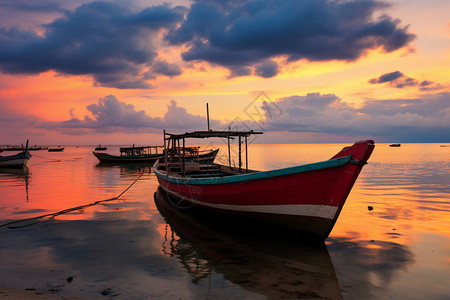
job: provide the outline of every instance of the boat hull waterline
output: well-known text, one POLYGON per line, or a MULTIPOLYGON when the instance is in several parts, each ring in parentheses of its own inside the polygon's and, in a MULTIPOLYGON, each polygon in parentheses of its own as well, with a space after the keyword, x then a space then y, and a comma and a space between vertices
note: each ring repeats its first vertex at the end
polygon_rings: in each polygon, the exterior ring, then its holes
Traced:
POLYGON ((93 153, 101 163, 153 163, 160 158, 162 158, 161 154, 148 155, 144 156, 128 157, 124 157, 112 155, 102 152, 96 152, 94 151, 93 153))
POLYGON ((268 222, 295 229, 313 235, 316 239, 325 240, 331 231, 350 192, 363 166, 367 161, 375 147, 372 140, 356 142, 353 146, 345 148, 331 159, 326 161, 283 169, 250 173, 232 176, 204 178, 186 178, 168 175, 164 171, 158 169, 158 161, 154 166, 155 173, 162 189, 173 196, 196 207, 255 218, 268 222))
POLYGON ((16 168, 25 167, 27 163, 31 157, 31 155, 28 151, 24 151, 24 152, 9 156, 0 156, 0 167, 16 168))
MULTIPOLYGON (((94 156, 102 163, 155 163, 159 159, 164 159, 164 154, 151 154, 135 156, 127 156, 111 155, 107 153, 101 152, 97 152, 93 151, 94 156)), ((198 155, 194 155, 190 157, 186 159, 199 160, 206 163, 213 162, 218 152, 218 149, 207 153, 198 155)))

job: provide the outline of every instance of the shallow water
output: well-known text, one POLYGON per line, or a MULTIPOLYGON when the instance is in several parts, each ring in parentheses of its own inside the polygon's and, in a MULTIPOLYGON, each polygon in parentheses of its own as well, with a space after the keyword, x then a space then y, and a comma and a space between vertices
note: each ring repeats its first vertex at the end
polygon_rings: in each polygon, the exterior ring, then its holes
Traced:
MULTIPOLYGON (((213 299, 315 298, 342 299, 448 299, 450 292, 450 147, 442 147, 438 144, 404 144, 399 148, 391 148, 386 144, 377 144, 375 150, 357 181, 329 238, 321 245, 309 245, 290 235, 256 231, 251 225, 238 231, 223 220, 220 224, 204 218, 199 222, 192 216, 176 212, 164 206, 164 195, 157 193, 157 181, 149 166, 100 166, 92 153, 93 147, 67 147, 62 153, 34 152, 26 170, 0 170, 0 224, 51 214, 73 208, 80 209, 53 216, 19 222, 0 227, 0 290, 7 288, 25 289, 65 297, 73 296, 83 299, 146 299, 150 298, 213 299), (111 200, 131 186, 119 199, 111 200)), ((249 147, 249 168, 263 170, 285 167, 328 159, 346 145, 255 145, 249 147)), ((118 147, 109 147, 108 153, 118 152, 118 147)))

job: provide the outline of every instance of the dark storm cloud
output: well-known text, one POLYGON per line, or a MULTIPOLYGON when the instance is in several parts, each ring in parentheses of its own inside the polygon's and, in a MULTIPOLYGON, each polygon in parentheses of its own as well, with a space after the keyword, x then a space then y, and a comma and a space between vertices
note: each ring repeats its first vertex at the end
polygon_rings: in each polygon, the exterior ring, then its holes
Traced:
POLYGON ((333 133, 340 135, 355 136, 363 135, 372 137, 391 138, 397 140, 413 142, 440 142, 449 140, 448 129, 450 125, 450 93, 440 93, 424 95, 420 98, 410 99, 376 100, 368 100, 363 103, 362 107, 356 108, 344 102, 334 94, 323 95, 316 93, 312 93, 305 96, 294 96, 278 99, 275 104, 282 113, 275 117, 271 116, 271 103, 264 102, 262 109, 266 116, 264 124, 266 130, 273 131, 308 132, 333 133))
POLYGON ((268 61, 256 65, 255 68, 255 72, 254 70, 255 75, 257 75, 261 77, 268 78, 275 76, 278 72, 278 65, 276 62, 272 61, 268 61))
POLYGON ((41 36, 32 31, 28 31, 15 28, 0 28, 0 70, 5 73, 16 74, 23 73, 32 74, 53 70, 60 73, 74 75, 92 75, 97 85, 120 88, 148 88, 152 87, 144 79, 142 71, 146 67, 150 68, 157 57, 157 50, 153 42, 160 30, 170 28, 183 19, 185 8, 163 5, 150 7, 136 13, 130 10, 127 6, 112 2, 101 2, 97 1, 82 5, 72 12, 65 12, 64 17, 45 25, 46 32, 41 36))
POLYGON ((154 63, 154 64, 152 69, 154 73, 163 75, 171 77, 174 76, 180 75, 182 72, 181 68, 177 64, 173 64, 169 63, 163 60, 159 60, 154 63))
POLYGON ((397 88, 414 87, 419 87, 419 89, 424 91, 429 90, 435 90, 444 88, 439 84, 435 83, 431 81, 425 80, 421 82, 413 78, 406 76, 402 72, 398 71, 387 73, 382 75, 377 78, 371 78, 368 82, 372 84, 380 84, 387 83, 389 86, 397 88))
POLYGON ((385 2, 372 0, 356 1, 337 1, 315 0, 298 1, 294 0, 276 1, 197 1, 192 5, 184 22, 177 28, 170 31, 166 38, 173 45, 189 44, 190 48, 181 55, 185 61, 204 61, 229 68, 232 75, 247 74, 243 72, 236 72, 236 68, 256 68, 255 74, 261 76, 275 76, 278 69, 272 67, 271 72, 262 72, 259 64, 275 57, 286 57, 288 62, 304 59, 315 61, 337 60, 352 61, 362 57, 368 50, 381 48, 387 53, 406 46, 416 37, 408 31, 408 26, 402 27, 399 20, 386 15, 377 19, 373 16, 388 6, 385 2))
POLYGON ((387 73, 382 75, 378 78, 371 79, 369 82, 373 84, 380 83, 390 82, 395 80, 405 75, 399 71, 393 71, 395 72, 387 73))
POLYGON ((65 10, 61 6, 59 1, 49 0, 51 1, 43 0, 38 1, 20 0, 11 1, 9 0, 0 0, 0 8, 20 10, 32 12, 62 12, 65 10))
POLYGON ((58 12, 62 17, 42 26, 46 32, 41 33, 17 27, 0 28, 0 69, 3 73, 16 74, 36 74, 52 70, 62 74, 92 76, 96 85, 125 89, 153 87, 146 81, 158 75, 175 76, 182 74, 181 67, 158 59, 158 48, 162 46, 156 40, 162 36, 173 45, 187 47, 181 57, 186 61, 203 61, 228 68, 230 72, 230 77, 254 74, 261 77, 269 78, 277 75, 280 69, 278 63, 273 60, 290 62, 304 59, 312 61, 342 60, 347 61, 356 60, 372 49, 382 48, 387 53, 406 46, 415 37, 399 21, 386 15, 375 20, 375 15, 388 6, 385 2, 373 0, 351 1, 304 0, 264 1, 195 1, 190 8, 165 5, 152 6, 136 12, 123 3, 96 1, 84 4, 73 10, 53 1, 40 2, 35 4, 28 2, 0 2, 0 6, 26 11, 58 12))

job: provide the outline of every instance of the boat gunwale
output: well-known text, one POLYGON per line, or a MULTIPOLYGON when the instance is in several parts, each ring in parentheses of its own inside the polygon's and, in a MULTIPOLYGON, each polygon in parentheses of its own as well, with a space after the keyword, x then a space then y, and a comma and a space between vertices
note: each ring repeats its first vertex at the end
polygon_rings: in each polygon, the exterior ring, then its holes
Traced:
POLYGON ((10 160, 26 158, 28 159, 31 158, 31 154, 27 151, 22 151, 19 153, 11 155, 3 156, 0 155, 0 161, 10 161, 10 160))
POLYGON ((157 168, 158 161, 152 166, 156 176, 171 183, 184 184, 210 185, 221 184, 236 183, 246 181, 265 179, 275 177, 300 173, 319 170, 342 166, 348 163, 352 160, 352 154, 347 156, 341 157, 324 161, 306 164, 290 167, 264 171, 260 171, 224 177, 218 176, 207 178, 174 177, 173 175, 167 175, 160 172, 157 168))
POLYGON ((96 157, 100 156, 103 158, 125 159, 133 159, 146 158, 150 158, 163 157, 163 154, 159 153, 160 154, 150 154, 132 155, 126 156, 116 155, 112 155, 108 153, 104 152, 99 152, 93 151, 93 153, 96 157))

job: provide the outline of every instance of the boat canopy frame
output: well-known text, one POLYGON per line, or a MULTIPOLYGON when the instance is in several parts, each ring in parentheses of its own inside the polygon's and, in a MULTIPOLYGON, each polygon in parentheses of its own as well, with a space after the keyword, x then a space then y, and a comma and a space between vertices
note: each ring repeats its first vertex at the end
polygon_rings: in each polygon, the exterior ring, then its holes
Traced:
POLYGON ((150 155, 153 154, 159 154, 158 152, 158 148, 163 148, 163 146, 155 145, 157 146, 134 146, 134 145, 131 147, 121 147, 120 150, 120 155, 123 156, 138 156, 144 154, 150 155), (152 150, 156 151, 154 152, 156 153, 152 153, 152 150))
POLYGON ((208 138, 227 138, 228 154, 228 164, 231 169, 231 159, 230 140, 238 138, 239 152, 238 150, 239 162, 239 171, 242 171, 242 139, 244 140, 245 146, 245 160, 246 164, 245 168, 245 172, 248 172, 248 137, 252 135, 263 134, 263 132, 249 130, 251 131, 213 131, 215 130, 186 132, 182 134, 175 134, 167 133, 164 129, 164 148, 166 168, 167 175, 171 170, 170 166, 176 163, 180 165, 182 174, 185 175, 186 165, 186 148, 186 139, 191 138, 197 138, 201 139, 208 138))

